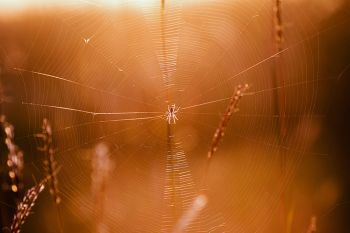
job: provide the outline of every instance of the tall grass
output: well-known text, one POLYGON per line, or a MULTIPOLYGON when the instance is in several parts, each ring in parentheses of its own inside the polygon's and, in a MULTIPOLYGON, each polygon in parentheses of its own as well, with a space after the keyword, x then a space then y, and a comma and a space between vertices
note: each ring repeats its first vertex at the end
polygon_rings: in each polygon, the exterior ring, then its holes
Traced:
POLYGON ((55 159, 55 157, 53 143, 52 128, 50 123, 48 119, 44 118, 43 120, 42 129, 42 133, 35 135, 38 137, 42 139, 43 141, 43 146, 38 148, 40 151, 44 152, 45 155, 44 166, 50 189, 50 193, 52 196, 56 204, 59 204, 61 201, 60 194, 59 196, 58 181, 57 174, 59 170, 59 168, 55 159))
POLYGON ((24 196, 22 201, 18 204, 16 212, 14 216, 13 221, 10 228, 11 233, 20 233, 22 225, 23 225, 30 214, 32 209, 33 208, 38 197, 40 193, 44 190, 47 179, 45 179, 38 184, 28 190, 24 196))
POLYGON ((0 118, 0 121, 4 131, 5 135, 5 143, 8 151, 7 162, 6 162, 8 169, 8 175, 10 179, 11 184, 10 185, 10 190, 12 190, 12 192, 16 193, 23 188, 23 172, 24 164, 23 153, 15 143, 14 140, 14 126, 8 122, 7 123, 6 118, 3 114, 0 118))

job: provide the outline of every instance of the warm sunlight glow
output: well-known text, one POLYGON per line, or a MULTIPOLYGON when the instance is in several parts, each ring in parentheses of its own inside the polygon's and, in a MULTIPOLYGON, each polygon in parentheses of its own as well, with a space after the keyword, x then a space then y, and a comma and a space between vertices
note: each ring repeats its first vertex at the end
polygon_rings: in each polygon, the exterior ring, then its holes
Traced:
POLYGON ((8 232, 77 233, 149 232, 154 233, 219 233, 223 232, 260 233, 310 233, 346 231, 350 214, 349 151, 350 123, 350 78, 350 0, 0 0, 0 158, 0 228, 8 232))
POLYGON ((119 7, 129 5, 127 6, 142 7, 152 7, 156 5, 160 5, 160 1, 156 0, 109 0, 57 0, 2 0, 0 3, 0 11, 5 11, 8 13, 15 11, 23 10, 28 8, 47 7, 59 6, 76 7, 92 6, 105 7, 119 7))
MULTIPOLYGON (((129 6, 141 8, 152 8, 161 5, 161 0, 0 0, 0 12, 10 14, 15 12, 22 11, 29 8, 52 7, 65 7, 70 8, 79 7, 77 8, 85 7, 89 7, 93 6, 105 8, 122 7, 129 6)), ((170 3, 179 2, 183 5, 190 5, 214 1, 212 0, 200 0, 182 1, 176 0, 170 3)))

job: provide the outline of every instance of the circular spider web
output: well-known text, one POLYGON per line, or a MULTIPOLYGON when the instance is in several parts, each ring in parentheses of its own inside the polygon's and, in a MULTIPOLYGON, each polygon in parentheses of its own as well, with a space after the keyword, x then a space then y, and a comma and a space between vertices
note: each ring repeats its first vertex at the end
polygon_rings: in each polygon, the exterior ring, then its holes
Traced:
MULTIPOLYGON (((58 177, 63 202, 56 210, 48 199, 31 218, 33 222, 45 222, 41 230, 48 232, 93 231, 95 223, 94 213, 96 206, 91 190, 94 147, 101 142, 106 142, 113 168, 107 180, 104 207, 104 223, 111 232, 172 232, 177 222, 190 207, 197 196, 204 192, 202 184, 206 184, 207 205, 187 228, 187 232, 263 232, 276 217, 281 196, 293 177, 310 140, 310 126, 317 115, 317 91, 328 79, 319 76, 319 36, 328 30, 318 29, 306 13, 296 17, 299 5, 291 1, 284 4, 283 18, 285 26, 282 52, 275 53, 272 1, 164 1, 137 5, 133 1, 114 6, 106 6, 90 1, 77 1, 54 8, 49 7, 24 16, 29 18, 25 60, 22 66, 13 67, 21 83, 21 101, 18 105, 26 111, 25 117, 27 134, 17 140, 27 140, 35 152, 36 144, 33 135, 41 129, 42 118, 49 118, 53 125, 57 160, 61 167, 58 177), (232 117, 223 140, 211 164, 210 170, 203 176, 208 151, 215 131, 234 91, 238 84, 250 84, 250 89, 242 99, 238 111, 232 117), (275 108, 275 91, 284 91, 284 113, 287 135, 282 144, 278 137, 280 117, 275 108), (271 76, 276 59, 280 59, 279 68, 283 72, 284 85, 274 85, 271 76), (167 124, 165 113, 172 103, 179 108, 176 124, 167 124), (285 175, 281 177, 280 158, 281 149, 286 157, 285 175), (58 213, 58 221, 54 214, 47 215, 48 211, 58 213)), ((41 167, 40 158, 33 156, 33 163, 28 166, 41 167)))

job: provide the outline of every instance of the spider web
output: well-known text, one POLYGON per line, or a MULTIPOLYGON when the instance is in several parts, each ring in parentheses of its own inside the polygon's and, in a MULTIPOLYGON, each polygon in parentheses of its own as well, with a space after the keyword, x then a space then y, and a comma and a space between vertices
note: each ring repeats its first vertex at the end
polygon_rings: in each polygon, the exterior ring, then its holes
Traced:
MULTIPOLYGON (((47 200, 31 219, 34 224, 46 219, 42 232, 56 232, 56 225, 64 232, 91 232, 93 224, 93 201, 90 191, 91 157, 94 145, 102 140, 108 142, 115 167, 111 176, 106 199, 106 221, 111 232, 171 232, 177 221, 202 191, 201 185, 207 152, 214 132, 236 85, 247 83, 251 85, 250 94, 243 97, 239 112, 234 114, 222 143, 206 177, 208 204, 188 228, 187 232, 263 232, 272 220, 279 206, 279 149, 284 148, 287 159, 286 175, 282 180, 283 191, 290 183, 307 148, 311 122, 318 117, 317 100, 319 88, 331 79, 319 75, 319 38, 333 27, 320 29, 311 21, 306 25, 302 23, 309 18, 306 14, 299 18, 294 15, 298 5, 285 3, 284 19, 286 23, 284 49, 279 55, 275 52, 271 33, 272 5, 271 1, 206 1, 200 4, 196 1, 165 1, 163 5, 158 0, 137 8, 132 1, 110 8, 91 1, 78 1, 55 8, 49 8, 26 17, 31 18, 25 54, 25 63, 14 68, 22 87, 18 107, 25 108, 26 133, 17 137, 35 149, 37 144, 33 136, 40 128, 43 117, 52 120, 57 151, 57 160, 62 167, 59 174, 62 203, 59 210, 60 221, 45 214, 48 208, 53 208, 47 200), (273 111, 273 91, 281 89, 285 92, 286 117, 288 134, 286 144, 280 145, 276 133, 280 116, 273 111), (271 79, 272 61, 281 55, 284 59, 281 65, 285 82, 283 86, 273 86, 271 79), (177 124, 168 126, 164 114, 170 103, 180 107, 177 124)), ((40 167, 40 159, 33 156, 32 168, 40 167)))

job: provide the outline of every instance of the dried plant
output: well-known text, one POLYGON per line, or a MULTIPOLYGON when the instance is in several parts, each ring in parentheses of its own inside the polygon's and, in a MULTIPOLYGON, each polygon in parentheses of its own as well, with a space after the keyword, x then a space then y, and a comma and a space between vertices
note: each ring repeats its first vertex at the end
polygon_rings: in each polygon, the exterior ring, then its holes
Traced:
POLYGON ((172 232, 174 233, 178 233, 185 232, 188 227, 198 216, 203 209, 207 204, 208 201, 206 196, 202 194, 200 195, 199 195, 194 199, 192 204, 185 212, 178 221, 174 228, 172 232))
POLYGON ((38 197, 38 196, 43 190, 48 179, 44 179, 44 180, 35 186, 29 189, 26 193, 22 201, 18 204, 16 213, 15 214, 10 229, 11 233, 20 233, 21 229, 22 226, 31 212, 32 209, 38 197))
POLYGON ((96 232, 109 232, 107 225, 106 225, 104 216, 105 214, 105 201, 108 179, 113 168, 113 164, 110 158, 110 153, 108 148, 106 144, 101 143, 96 146, 94 155, 92 161, 92 173, 91 175, 92 183, 91 187, 95 205, 96 223, 96 232))
POLYGON ((0 118, 0 121, 3 127, 6 136, 5 141, 8 151, 7 165, 9 170, 8 173, 9 176, 11 181, 11 190, 14 192, 18 192, 23 186, 23 170, 24 164, 23 157, 23 153, 14 142, 14 129, 13 125, 12 125, 6 121, 6 118, 3 114, 0 118))
POLYGON ((275 39, 277 47, 278 52, 282 51, 283 33, 282 15, 281 4, 281 0, 275 0, 275 3, 273 8, 274 14, 274 21, 275 35, 275 39))
POLYGON ((313 215, 310 220, 309 229, 308 227, 307 233, 315 233, 317 230, 317 224, 316 226, 317 222, 317 217, 313 215))
POLYGON ((55 157, 53 143, 52 134, 52 130, 50 122, 45 118, 43 121, 42 129, 42 133, 36 135, 37 137, 42 138, 43 142, 43 147, 39 147, 38 150, 43 151, 45 155, 45 159, 44 164, 46 173, 50 188, 50 193, 53 197, 54 200, 57 205, 61 202, 60 194, 59 196, 58 181, 57 174, 59 170, 55 157))
MULTIPOLYGON (((274 32, 274 42, 276 51, 276 54, 279 54, 274 60, 272 71, 272 82, 274 87, 284 86, 284 79, 282 71, 281 61, 281 57, 280 55, 283 50, 283 41, 284 39, 283 32, 282 9, 281 0, 274 0, 273 12, 274 32)), ((286 111, 285 102, 285 94, 283 89, 276 89, 273 94, 274 94, 274 103, 275 114, 280 116, 279 119, 278 132, 277 132, 279 143, 277 144, 283 145, 286 138, 287 131, 286 128, 286 122, 284 116, 286 111)), ((280 165, 280 185, 282 189, 283 185, 283 180, 285 179, 286 169, 286 162, 287 160, 285 151, 281 148, 279 149, 280 165)), ((280 216, 281 222, 281 229, 286 229, 286 224, 285 220, 287 215, 286 212, 286 195, 284 190, 281 190, 280 200, 281 204, 280 216)))
POLYGON ((210 159, 217 150, 219 144, 224 136, 226 128, 233 113, 238 111, 238 105, 242 96, 243 96, 245 91, 249 88, 248 84, 244 84, 246 85, 241 85, 237 86, 235 91, 225 112, 220 122, 218 127, 215 132, 212 141, 211 146, 208 153, 208 159, 210 159))
MULTIPOLYGON (((10 96, 7 89, 5 85, 2 85, 4 84, 0 82, 0 104, 5 103, 11 103, 15 100, 14 99, 11 95, 10 96)), ((0 70, 0 75, 1 73, 1 68, 0 70)))
POLYGON ((92 182, 92 192, 94 196, 98 195, 101 191, 105 190, 106 183, 110 174, 112 167, 112 163, 110 159, 110 156, 108 146, 103 143, 101 143, 96 146, 94 156, 92 160, 92 176, 91 174, 92 182))

